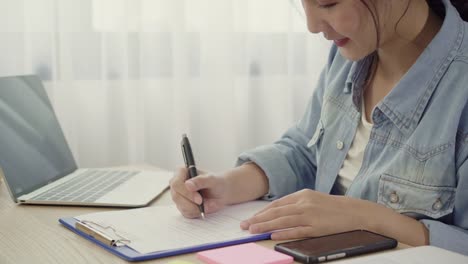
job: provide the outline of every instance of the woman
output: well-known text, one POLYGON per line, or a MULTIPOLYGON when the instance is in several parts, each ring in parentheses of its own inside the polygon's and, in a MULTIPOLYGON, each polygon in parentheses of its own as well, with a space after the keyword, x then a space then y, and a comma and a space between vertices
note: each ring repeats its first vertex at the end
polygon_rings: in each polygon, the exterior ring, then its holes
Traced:
POLYGON ((237 167, 215 175, 209 173, 187 181, 186 168, 179 168, 171 182, 172 198, 185 217, 197 217, 199 213, 197 205, 202 202, 201 191, 207 213, 215 212, 224 206, 260 198, 275 200, 263 210, 241 223, 241 227, 255 233, 286 229, 272 234, 272 239, 278 240, 317 236, 357 229, 364 229, 395 238, 399 241, 413 246, 431 244, 468 255, 468 25, 462 18, 468 19, 468 9, 464 1, 433 0, 302 0, 309 30, 313 33, 323 33, 326 38, 334 42, 329 58, 303 118, 276 142, 241 154, 237 167))

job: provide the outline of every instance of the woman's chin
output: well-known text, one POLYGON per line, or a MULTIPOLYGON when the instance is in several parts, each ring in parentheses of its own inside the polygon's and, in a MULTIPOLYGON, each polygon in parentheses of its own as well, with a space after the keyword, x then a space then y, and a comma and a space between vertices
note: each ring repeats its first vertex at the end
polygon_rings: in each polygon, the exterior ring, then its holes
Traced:
POLYGON ((339 48, 339 51, 342 56, 348 60, 353 61, 358 61, 370 54, 365 54, 361 52, 357 52, 352 50, 352 49, 343 48, 339 48))

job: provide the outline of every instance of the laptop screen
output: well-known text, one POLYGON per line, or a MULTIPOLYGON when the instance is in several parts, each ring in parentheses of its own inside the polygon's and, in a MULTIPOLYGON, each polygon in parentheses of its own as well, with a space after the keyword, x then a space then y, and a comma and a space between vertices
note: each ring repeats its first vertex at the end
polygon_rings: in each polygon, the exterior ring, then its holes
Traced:
POLYGON ((15 199, 74 171, 77 167, 46 93, 41 81, 35 76, 0 77, 0 166, 12 195, 15 199))

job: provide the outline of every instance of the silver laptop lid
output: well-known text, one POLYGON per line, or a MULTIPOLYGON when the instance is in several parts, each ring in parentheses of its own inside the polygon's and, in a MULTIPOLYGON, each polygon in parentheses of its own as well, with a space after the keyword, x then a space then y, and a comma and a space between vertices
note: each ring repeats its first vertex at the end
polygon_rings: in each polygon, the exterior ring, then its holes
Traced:
POLYGON ((41 187, 74 171, 77 167, 54 112, 41 81, 35 76, 0 77, 0 165, 12 197, 16 202, 18 197, 41 187))

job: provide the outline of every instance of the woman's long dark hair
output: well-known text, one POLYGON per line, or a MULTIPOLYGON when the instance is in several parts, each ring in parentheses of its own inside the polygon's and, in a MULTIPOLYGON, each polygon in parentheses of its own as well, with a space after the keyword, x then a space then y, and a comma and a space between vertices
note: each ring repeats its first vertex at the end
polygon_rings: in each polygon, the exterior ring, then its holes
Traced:
MULTIPOLYGON (((374 21, 375 27, 377 31, 377 38, 376 42, 378 46, 380 42, 380 33, 378 29, 380 28, 380 23, 377 16, 376 12, 376 8, 375 4, 371 1, 360 0, 363 5, 368 9, 371 14, 374 21)), ((468 0, 450 0, 451 2, 458 11, 460 15, 463 20, 468 22, 468 0)), ((442 0, 426 0, 429 6, 439 17, 444 18, 445 16, 445 7, 442 0)), ((367 87, 372 81, 376 72, 378 60, 378 56, 373 56, 373 60, 370 67, 369 72, 365 81, 365 87, 367 87)), ((409 6, 408 2, 408 6, 403 15, 400 19, 405 15, 409 6)))
MULTIPOLYGON (((452 3, 456 8, 460 14, 460 15, 464 21, 468 21, 468 1, 464 0, 451 0, 452 3)), ((426 0, 429 5, 434 12, 438 15, 443 18, 445 15, 445 8, 443 4, 442 0, 426 0)))

